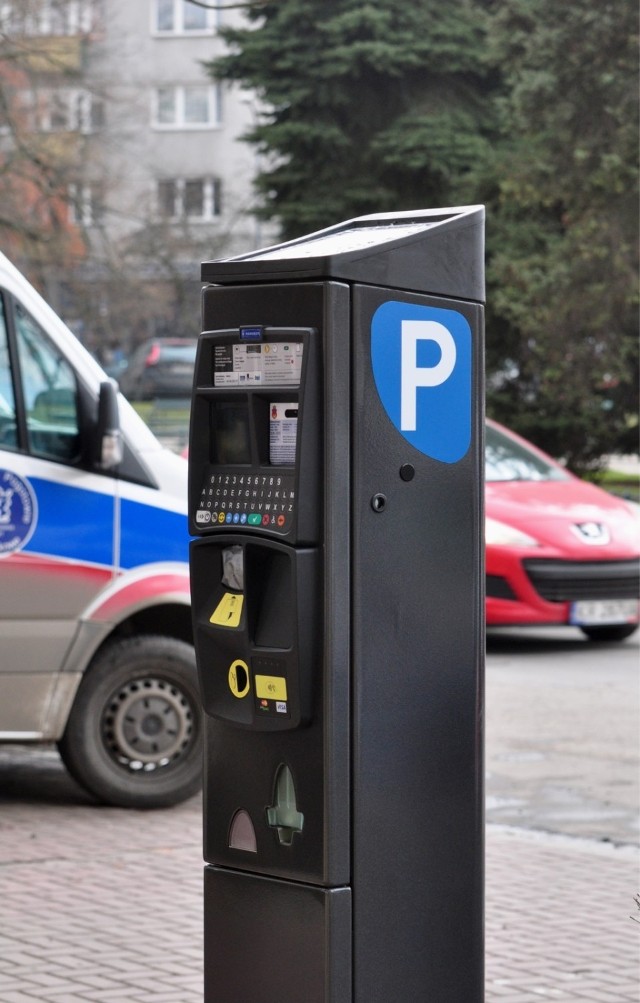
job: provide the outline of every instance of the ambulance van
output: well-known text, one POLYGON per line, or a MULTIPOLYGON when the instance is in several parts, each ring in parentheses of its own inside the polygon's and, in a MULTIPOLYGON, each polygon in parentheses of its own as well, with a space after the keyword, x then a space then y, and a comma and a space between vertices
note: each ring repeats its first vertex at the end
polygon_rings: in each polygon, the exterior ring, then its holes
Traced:
POLYGON ((100 802, 125 807, 148 808, 170 806, 196 793, 201 783, 202 726, 191 628, 187 516, 187 461, 163 447, 82 345, 7 258, 0 254, 0 741, 7 743, 56 743, 69 773, 100 802))

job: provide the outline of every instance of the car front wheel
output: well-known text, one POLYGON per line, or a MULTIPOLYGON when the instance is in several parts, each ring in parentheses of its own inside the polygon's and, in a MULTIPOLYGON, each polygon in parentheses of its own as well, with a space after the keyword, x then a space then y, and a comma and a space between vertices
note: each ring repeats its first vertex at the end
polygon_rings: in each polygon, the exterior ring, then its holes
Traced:
POLYGON ((184 642, 172 638, 148 635, 114 642, 101 651, 87 671, 80 685, 65 732, 59 744, 60 755, 71 775, 96 798, 110 805, 139 808, 167 807, 183 801, 200 790, 202 766, 202 716, 193 648, 184 642))

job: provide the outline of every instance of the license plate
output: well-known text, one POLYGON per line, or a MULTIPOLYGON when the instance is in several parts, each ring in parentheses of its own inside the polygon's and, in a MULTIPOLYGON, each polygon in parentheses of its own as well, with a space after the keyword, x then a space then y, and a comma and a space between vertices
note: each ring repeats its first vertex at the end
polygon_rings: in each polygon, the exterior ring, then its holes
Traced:
POLYGON ((639 604, 637 600, 585 600, 572 603, 570 607, 569 618, 570 623, 579 626, 637 623, 639 618, 639 604))

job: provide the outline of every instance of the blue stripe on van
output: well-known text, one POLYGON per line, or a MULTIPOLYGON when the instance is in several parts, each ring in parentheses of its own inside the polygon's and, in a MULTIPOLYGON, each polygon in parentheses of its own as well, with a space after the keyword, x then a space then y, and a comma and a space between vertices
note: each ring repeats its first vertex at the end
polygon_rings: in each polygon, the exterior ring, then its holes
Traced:
POLYGON ((107 566, 113 566, 112 541, 113 499, 110 495, 40 478, 30 477, 30 482, 37 499, 37 525, 24 551, 107 566))
POLYGON ((142 564, 161 561, 175 561, 188 562, 188 524, 186 514, 171 511, 122 498, 121 504, 121 555, 120 564, 122 568, 128 569, 142 564))

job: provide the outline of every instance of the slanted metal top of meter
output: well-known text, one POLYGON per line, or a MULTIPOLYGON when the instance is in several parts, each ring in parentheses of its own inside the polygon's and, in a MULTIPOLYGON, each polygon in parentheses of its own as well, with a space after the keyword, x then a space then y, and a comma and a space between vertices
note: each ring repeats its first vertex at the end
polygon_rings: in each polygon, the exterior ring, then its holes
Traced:
POLYGON ((484 301, 484 206, 471 206, 362 216, 287 242, 228 259, 204 262, 202 266, 202 280, 220 285, 326 279, 364 283, 411 291, 463 298, 480 302, 484 301))
POLYGON ((354 227, 313 236, 289 243, 280 245, 257 252, 251 256, 251 260, 291 259, 301 257, 312 257, 323 256, 370 248, 391 240, 396 240, 423 232, 426 228, 434 226, 436 222, 422 223, 404 225, 396 224, 385 226, 368 226, 354 227))

